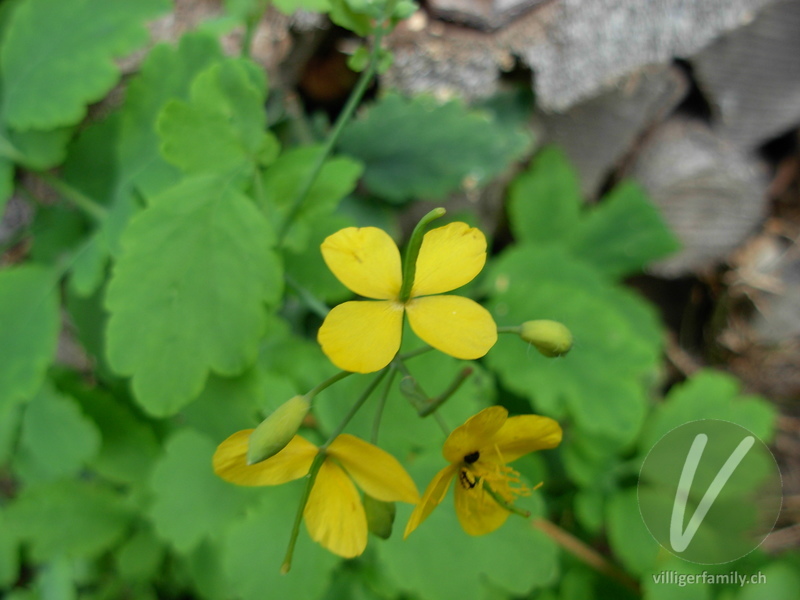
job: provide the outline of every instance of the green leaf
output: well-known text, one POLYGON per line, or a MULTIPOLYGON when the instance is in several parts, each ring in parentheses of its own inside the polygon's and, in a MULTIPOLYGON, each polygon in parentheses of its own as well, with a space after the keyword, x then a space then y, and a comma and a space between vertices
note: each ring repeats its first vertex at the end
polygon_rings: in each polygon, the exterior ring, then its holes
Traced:
POLYGON ((299 10, 304 10, 314 12, 319 12, 323 13, 329 11, 330 1, 328 0, 274 0, 274 4, 283 14, 290 15, 299 10))
POLYGON ((142 527, 135 532, 125 543, 121 545, 115 556, 118 571, 121 577, 128 581, 140 581, 145 582, 154 580, 157 576, 160 566, 166 555, 166 548, 149 527, 142 527))
POLYGON ((0 505, 0 529, 3 533, 0 536, 0 589, 11 587, 17 580, 19 576, 20 566, 18 542, 16 536, 12 535, 11 528, 4 508, 0 505))
POLYGON ((60 128, 55 130, 41 131, 32 130, 22 131, 9 131, 8 136, 9 140, 21 155, 17 157, 9 157, 30 168, 38 170, 48 169, 62 162, 66 154, 66 146, 73 132, 71 128, 60 128))
POLYGON ((3 96, 2 112, 3 120, 18 129, 47 129, 77 123, 84 117, 86 104, 101 99, 115 85, 119 77, 119 70, 112 60, 134 50, 148 40, 144 22, 160 12, 168 10, 170 5, 163 0, 144 0, 120 3, 103 0, 76 0, 69 2, 58 0, 28 0, 19 5, 12 15, 0 50, 3 96))
POLYGON ((123 241, 125 251, 117 264, 107 292, 106 305, 111 314, 108 327, 108 355, 111 366, 119 373, 133 376, 133 387, 136 398, 147 411, 158 417, 174 414, 200 393, 210 370, 225 375, 236 375, 255 361, 259 340, 265 328, 265 304, 275 305, 282 293, 281 269, 277 257, 270 249, 272 238, 270 227, 252 203, 224 181, 213 177, 193 177, 153 199, 151 206, 133 219, 123 241))
POLYGON ((166 444, 164 456, 157 464, 152 474, 151 483, 154 499, 150 514, 158 534, 170 542, 180 553, 188 552, 207 536, 218 535, 223 529, 241 510, 247 497, 245 490, 223 481, 213 473, 211 463, 216 444, 205 436, 190 429, 183 429, 172 436, 166 444))
POLYGON ((736 378, 722 372, 706 369, 694 373, 690 379, 673 387, 664 401, 649 415, 642 432, 639 442, 640 451, 645 455, 661 437, 673 429, 685 423, 705 419, 715 419, 727 421, 737 424, 749 430, 767 444, 772 438, 777 416, 774 406, 762 398, 755 396, 745 396, 741 394, 741 384, 736 378))
MULTIPOLYGON (((214 375, 209 376, 204 389, 198 397, 181 411, 182 422, 217 440, 221 441, 239 430, 254 427, 260 422, 257 400, 261 394, 261 374, 257 368, 251 368, 238 377, 226 378, 214 375)), ((289 395, 283 401, 290 399, 289 395)))
POLYGON ((0 157, 0 219, 5 211, 5 207, 13 192, 14 188, 14 163, 8 160, 0 157))
POLYGON ((708 570, 707 566, 689 562, 676 557, 671 556, 666 560, 661 562, 642 578, 643 597, 649 600, 709 600, 713 597, 712 592, 712 586, 698 583, 688 584, 685 579, 687 575, 696 576, 708 570), (662 572, 672 579, 672 584, 658 582, 656 578, 663 577, 662 572), (684 581, 683 586, 678 582, 684 581))
MULTIPOLYGON (((309 222, 331 214, 343 198, 354 190, 363 170, 362 163, 345 156, 337 156, 326 160, 296 216, 297 220, 290 231, 288 242, 294 249, 303 249, 307 243, 309 222)), ((272 165, 264 172, 260 202, 276 229, 280 229, 288 215, 294 201, 301 189, 306 183, 322 149, 319 145, 291 149, 282 153, 272 165)))
POLYGON ((9 506, 6 513, 14 531, 22 541, 30 545, 32 556, 35 561, 44 561, 64 555, 75 557, 92 557, 97 556, 115 544, 122 536, 127 528, 131 518, 128 508, 124 507, 121 496, 109 489, 90 482, 71 480, 26 487, 9 506))
MULTIPOLYGON (((757 578, 763 576, 764 581, 755 581, 749 585, 744 585, 736 598, 738 600, 758 600, 766 598, 773 600, 793 600, 800 597, 800 577, 795 566, 787 560, 763 566, 758 574, 751 574, 757 578)), ((745 576, 750 574, 741 573, 745 576)))
POLYGON ((617 186, 594 208, 583 218, 569 243, 570 250, 604 274, 614 277, 619 277, 639 270, 650 261, 666 256, 679 248, 679 244, 642 188, 632 182, 624 182, 617 186))
POLYGON ((266 85, 262 70, 254 70, 255 64, 243 59, 229 59, 213 65, 196 77, 191 87, 190 102, 172 100, 165 106, 158 119, 157 128, 162 141, 162 153, 166 159, 186 172, 219 173, 237 173, 245 175, 257 165, 260 152, 267 144, 277 148, 278 143, 272 134, 265 133, 266 121, 265 105, 266 85))
POLYGON ((58 288, 52 273, 42 268, 34 266, 24 266, 13 269, 0 271, 0 391, 0 406, 6 406, 29 399, 41 385, 46 370, 54 355, 60 326, 58 288))
POLYGON ((614 553, 629 571, 637 575, 642 575, 655 564, 661 548, 658 543, 649 532, 641 516, 638 503, 637 492, 635 488, 629 488, 615 493, 609 500, 607 508, 608 538, 614 553))
POLYGON ((251 510, 229 528, 223 547, 223 566, 234 589, 243 600, 263 600, 266 589, 273 598, 319 598, 327 586, 331 572, 340 559, 313 542, 302 527, 295 550, 292 570, 284 576, 280 571, 298 504, 301 486, 306 482, 295 482, 262 490, 262 500, 259 506, 251 510))
POLYGON ((583 202, 577 174, 567 158, 559 148, 552 146, 541 151, 535 158, 528 169, 514 180, 510 187, 508 203, 509 223, 516 239, 521 242, 559 242, 570 239, 580 220, 580 213, 583 202))
POLYGON ((62 556, 46 563, 37 573, 35 587, 40 598, 51 600, 78 600, 78 592, 76 584, 73 562, 62 556))
POLYGON ((517 325, 530 319, 551 319, 564 323, 572 332, 575 340, 573 350, 563 358, 547 359, 513 335, 502 335, 487 356, 487 361, 509 389, 530 399, 537 410, 555 418, 562 419, 569 415, 582 431, 615 440, 619 446, 633 440, 644 418, 650 382, 654 378, 660 355, 661 331, 655 312, 646 302, 628 290, 610 283, 595 270, 558 249, 523 245, 505 252, 491 267, 488 280, 492 286, 490 308, 498 325, 517 325))
MULTIPOLYGON (((557 547, 553 542, 524 519, 513 514, 498 531, 482 536, 470 536, 462 530, 455 514, 452 492, 448 492, 444 500, 422 524, 405 540, 398 534, 386 542, 376 545, 388 575, 400 589, 430 600, 449 600, 455 598, 474 598, 485 580, 517 596, 527 596, 533 588, 553 583, 557 573, 557 547)), ((419 457, 408 467, 413 477, 424 486, 445 463, 440 454, 436 453, 419 457)), ((401 533, 411 511, 410 505, 398 503, 397 530, 401 533)))
POLYGON ((84 411, 98 425, 101 436, 101 442, 99 453, 91 463, 92 468, 98 473, 111 481, 122 484, 141 483, 148 475, 161 451, 161 447, 152 427, 142 419, 120 398, 115 398, 98 387, 94 389, 82 387, 71 390, 80 403, 84 411))
POLYGON ((136 76, 128 83, 123 110, 102 122, 90 125, 71 147, 64 169, 64 177, 69 183, 99 202, 109 206, 109 215, 87 246, 78 255, 73 267, 74 287, 84 295, 92 294, 102 281, 103 269, 110 254, 117 255, 121 252, 120 239, 132 215, 138 211, 141 198, 154 195, 175 183, 180 177, 180 170, 165 161, 160 154, 160 140, 156 131, 156 120, 164 105, 173 98, 188 99, 191 83, 197 75, 223 56, 218 40, 208 35, 193 33, 184 36, 178 45, 166 44, 157 45, 151 50, 136 76))
POLYGON ((15 469, 20 469, 26 480, 41 481, 76 475, 83 466, 96 454, 100 446, 100 434, 96 426, 83 413, 74 399, 57 393, 49 384, 45 384, 27 405, 23 417, 19 452, 15 469))
POLYGON ((469 110, 456 100, 441 105, 431 98, 422 96, 408 100, 396 95, 388 95, 376 103, 360 118, 350 123, 344 130, 339 147, 342 151, 363 161, 365 165, 364 184, 374 193, 393 202, 402 202, 415 197, 440 198, 466 184, 470 186, 484 184, 504 170, 527 149, 529 139, 525 134, 508 130, 496 124, 483 113, 469 110))

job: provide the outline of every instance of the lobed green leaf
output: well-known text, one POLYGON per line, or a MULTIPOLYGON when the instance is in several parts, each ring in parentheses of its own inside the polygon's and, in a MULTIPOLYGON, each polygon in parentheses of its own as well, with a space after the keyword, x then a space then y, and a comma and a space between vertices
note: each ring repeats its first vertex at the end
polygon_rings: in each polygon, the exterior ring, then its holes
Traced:
POLYGON ((86 105, 105 96, 119 79, 119 70, 112 60, 131 52, 148 40, 144 21, 169 8, 170 4, 164 0, 141 0, 137 2, 108 2, 104 0, 24 0, 11 15, 0 52, 3 98, 0 113, 4 122, 19 130, 37 129, 44 130, 77 123, 84 117, 86 105))
POLYGON ((199 394, 210 371, 225 375, 236 375, 255 361, 259 341, 266 324, 266 305, 274 305, 282 295, 282 275, 278 258, 270 248, 272 237, 269 225, 250 201, 223 179, 197 176, 186 180, 153 199, 152 204, 133 219, 123 241, 125 251, 116 265, 107 291, 106 305, 111 314, 108 325, 107 350, 110 364, 118 373, 133 376, 133 388, 137 401, 150 413, 159 417, 174 414, 199 394))

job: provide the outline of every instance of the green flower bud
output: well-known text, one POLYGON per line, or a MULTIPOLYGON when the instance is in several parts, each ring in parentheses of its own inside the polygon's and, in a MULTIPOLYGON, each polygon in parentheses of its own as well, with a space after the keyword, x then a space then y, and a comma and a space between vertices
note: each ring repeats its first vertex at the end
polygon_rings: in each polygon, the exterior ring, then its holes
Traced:
POLYGON ((369 531, 382 539, 388 539, 391 535, 396 512, 395 502, 383 502, 365 494, 363 500, 363 504, 367 518, 368 526, 369 531))
POLYGON ((247 457, 247 464, 251 465, 267 459, 275 455, 287 445, 297 432, 311 405, 305 396, 295 396, 280 406, 263 421, 258 426, 250 436, 248 446, 247 457))
POLYGON ((534 345, 541 354, 547 357, 557 357, 565 355, 570 351, 573 341, 573 337, 569 329, 560 322, 549 320, 535 320, 523 323, 520 329, 520 337, 524 340, 534 345))

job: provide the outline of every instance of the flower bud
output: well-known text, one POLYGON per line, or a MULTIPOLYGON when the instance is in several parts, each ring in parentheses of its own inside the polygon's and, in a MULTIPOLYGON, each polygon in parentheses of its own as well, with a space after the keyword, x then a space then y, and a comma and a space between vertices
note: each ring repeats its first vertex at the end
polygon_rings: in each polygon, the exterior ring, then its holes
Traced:
POLYGON ((381 501, 365 494, 363 500, 363 504, 367 518, 368 527, 369 531, 382 539, 388 539, 391 534, 395 517, 396 511, 395 503, 381 501))
POLYGON ((560 322, 549 320, 536 320, 523 323, 520 330, 520 337, 527 342, 533 344, 542 355, 549 357, 557 357, 562 356, 568 353, 572 347, 573 339, 572 335, 569 329, 560 322))
POLYGON ((272 412, 252 433, 249 438, 247 454, 247 464, 251 465, 267 459, 273 456, 283 449, 291 440, 297 432, 310 408, 310 404, 306 396, 295 396, 272 412))

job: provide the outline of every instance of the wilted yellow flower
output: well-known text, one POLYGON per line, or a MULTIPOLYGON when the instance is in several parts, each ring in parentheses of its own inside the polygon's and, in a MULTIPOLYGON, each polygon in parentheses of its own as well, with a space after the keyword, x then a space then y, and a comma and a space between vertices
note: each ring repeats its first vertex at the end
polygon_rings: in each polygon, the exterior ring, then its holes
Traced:
POLYGON ((405 538, 420 525, 444 498, 452 480, 456 477, 455 496, 456 514, 464 530, 470 535, 481 535, 494 531, 504 523, 510 512, 499 504, 487 490, 487 486, 504 501, 511 505, 516 497, 530 494, 530 490, 521 484, 519 474, 506 464, 534 451, 556 447, 561 442, 562 432, 557 422, 549 418, 536 415, 525 415, 509 417, 506 409, 499 406, 492 406, 473 416, 449 435, 443 447, 443 454, 450 464, 439 472, 432 480, 410 518, 405 531, 405 538))
POLYGON ((343 370, 364 373, 378 371, 391 362, 400 347, 403 325, 403 314, 407 314, 411 328, 419 337, 436 349, 460 359, 475 359, 484 356, 497 340, 496 326, 489 312, 471 299, 453 295, 439 295, 462 286, 471 281, 483 268, 486 258, 486 239, 480 231, 460 221, 426 232, 419 252, 414 280, 408 300, 401 302, 402 272, 400 252, 388 233, 374 227, 346 228, 326 238, 321 247, 325 262, 336 277, 346 286, 357 294, 374 300, 345 302, 332 309, 325 319, 318 333, 318 340, 324 352, 334 364, 343 370))
MULTIPOLYGON (((346 558, 351 558, 362 554, 366 548, 368 532, 367 519, 359 494, 353 481, 367 494, 376 499, 386 502, 402 501, 414 504, 419 501, 419 494, 413 481, 397 460, 385 451, 349 434, 341 434, 326 449, 326 457, 320 468, 304 510, 304 522, 311 538, 333 553, 346 558)), ((213 466, 216 474, 227 481, 246 486, 264 486, 277 485, 301 478, 308 474, 313 461, 319 450, 315 445, 297 434, 285 448, 267 460, 251 465, 247 464, 246 458, 251 430, 238 431, 220 444, 213 457, 213 466)))

